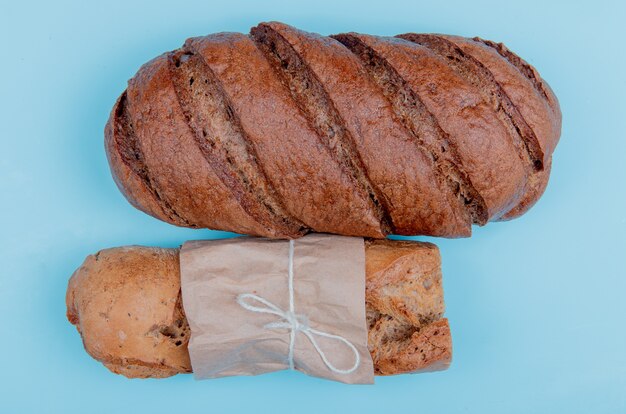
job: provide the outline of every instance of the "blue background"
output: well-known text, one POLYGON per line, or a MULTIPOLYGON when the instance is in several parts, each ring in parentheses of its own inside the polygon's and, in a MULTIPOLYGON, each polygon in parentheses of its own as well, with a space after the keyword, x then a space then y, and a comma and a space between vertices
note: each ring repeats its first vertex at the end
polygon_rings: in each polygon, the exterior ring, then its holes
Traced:
POLYGON ((2 0, 0 5, 0 214, 0 332, 0 412, 118 413, 131 412, 268 412, 346 412, 626 413, 626 241, 626 115, 623 41, 626 37, 624 3, 581 3, 536 1, 408 2, 391 1, 273 2, 196 2, 154 1, 141 4, 128 1, 34 3, 2 0), (540 202, 522 219, 475 228, 472 239, 436 241, 442 249, 447 311, 453 331, 454 361, 448 372, 380 378, 375 386, 345 386, 286 371, 259 377, 196 382, 187 374, 163 380, 129 380, 112 374, 85 353, 76 330, 65 319, 64 293, 69 276, 88 254, 107 247, 131 244, 175 246, 188 239, 215 238, 225 233, 175 228, 135 210, 125 201, 111 180, 103 148, 103 128, 115 99, 142 63, 163 52, 179 47, 187 37, 222 31, 244 31, 262 20, 279 20, 323 34, 351 31, 388 35, 410 31, 451 33, 500 40, 537 67, 559 96, 564 118, 561 142, 556 151, 550 185, 540 202))

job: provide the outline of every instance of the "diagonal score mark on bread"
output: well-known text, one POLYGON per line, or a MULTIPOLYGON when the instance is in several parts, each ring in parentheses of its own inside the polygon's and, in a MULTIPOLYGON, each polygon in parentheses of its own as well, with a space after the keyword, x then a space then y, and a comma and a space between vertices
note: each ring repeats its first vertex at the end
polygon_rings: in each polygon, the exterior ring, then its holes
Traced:
POLYGON ((257 160, 254 149, 249 145, 249 140, 220 83, 201 56, 188 46, 178 52, 171 54, 169 58, 173 84, 190 129, 194 132, 196 143, 220 178, 232 189, 236 198, 245 210, 267 228, 276 227, 283 234, 294 236, 303 233, 306 227, 295 218, 290 216, 276 197, 275 192, 257 160))
POLYGON ((341 34, 332 36, 350 49, 362 62, 373 80, 381 89, 390 103, 396 116, 410 132, 417 146, 424 149, 433 160, 438 176, 443 177, 450 192, 455 196, 461 208, 465 209, 471 218, 471 222, 482 225, 486 223, 488 219, 487 209, 484 200, 472 184, 471 180, 463 170, 455 144, 441 128, 436 118, 425 106, 417 94, 408 86, 406 82, 390 64, 387 60, 366 44, 363 39, 353 34, 341 34))
POLYGON ((520 157, 533 168, 539 171, 543 169, 543 153, 536 136, 534 132, 493 75, 483 64, 450 40, 438 35, 409 33, 396 36, 398 37, 424 46, 446 59, 449 65, 460 75, 475 87, 483 95, 485 102, 490 102, 499 118, 507 127, 510 136, 514 141, 519 152, 520 157))
MULTIPOLYGON (((444 235, 452 233, 469 235, 471 220, 465 207, 446 188, 446 184, 436 170, 431 155, 417 144, 410 133, 396 117, 387 99, 355 55, 335 39, 295 29, 281 23, 270 23, 262 27, 274 32, 289 45, 298 56, 296 60, 306 62, 306 69, 294 73, 311 72, 298 83, 298 89, 324 89, 316 95, 323 95, 324 106, 330 106, 338 118, 352 145, 353 156, 362 164, 370 182, 376 187, 378 196, 385 206, 396 234, 412 234, 416 232, 437 235, 444 235), (380 150, 385 147, 394 148, 395 152, 380 150)), ((297 69, 303 65, 294 65, 297 69)))
POLYGON ((509 130, 510 136, 520 141, 517 146, 521 158, 527 165, 528 177, 526 187, 518 203, 500 217, 505 220, 520 215, 533 205, 545 190, 551 165, 551 154, 560 133, 560 126, 555 125, 555 121, 561 117, 555 114, 543 89, 539 89, 535 79, 530 79, 519 70, 520 66, 516 66, 488 47, 491 42, 481 42, 476 39, 468 39, 457 36, 420 34, 410 33, 396 36, 429 48, 447 60, 451 67, 482 93, 486 102, 491 102, 496 113, 509 130))
POLYGON ((119 98, 112 110, 111 117, 105 128, 105 145, 109 162, 114 173, 115 182, 133 205, 145 210, 153 216, 173 224, 191 226, 186 220, 178 215, 167 201, 161 195, 146 164, 139 140, 134 130, 128 109, 128 99, 126 90, 119 98), (126 186, 130 186, 134 190, 126 191, 126 186), (140 193, 143 197, 134 197, 140 193))
POLYGON ((271 24, 262 24, 251 29, 251 35, 258 47, 263 52, 278 74, 288 86, 295 102, 307 117, 323 143, 330 151, 338 164, 344 168, 353 179, 353 185, 356 191, 364 193, 369 200, 371 210, 380 223, 382 235, 386 235, 393 231, 393 222, 389 214, 389 206, 378 190, 368 177, 368 173, 355 147, 354 139, 345 126, 345 122, 338 113, 335 107, 323 85, 311 70, 307 63, 295 49, 293 45, 271 24))

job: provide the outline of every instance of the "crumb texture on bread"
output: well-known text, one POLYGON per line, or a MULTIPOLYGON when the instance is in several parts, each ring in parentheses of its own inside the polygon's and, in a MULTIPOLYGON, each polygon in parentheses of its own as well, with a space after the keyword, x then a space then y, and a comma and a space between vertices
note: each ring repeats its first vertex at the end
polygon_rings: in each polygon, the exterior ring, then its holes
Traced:
POLYGON ((452 351, 450 331, 447 319, 443 318, 445 308, 443 294, 440 253, 434 244, 383 240, 368 241, 366 260, 366 305, 369 329, 368 341, 377 375, 386 375, 411 372, 445 369, 450 364, 452 351))

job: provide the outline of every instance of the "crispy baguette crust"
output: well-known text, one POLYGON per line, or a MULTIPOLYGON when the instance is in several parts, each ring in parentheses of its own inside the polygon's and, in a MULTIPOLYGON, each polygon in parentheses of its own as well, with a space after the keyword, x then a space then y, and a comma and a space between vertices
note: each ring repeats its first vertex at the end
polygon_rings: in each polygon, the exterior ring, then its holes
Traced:
MULTIPOLYGON (((81 335, 86 351, 113 372, 132 378, 161 378, 191 371, 187 345, 190 333, 180 296, 179 249, 130 246, 104 250, 89 256, 70 278, 66 297, 67 317, 81 335)), ((443 318, 444 307, 439 252, 436 246, 426 243, 379 240, 367 240, 366 245, 366 307, 369 333, 368 343, 377 376, 445 369, 450 364, 452 350, 450 332, 447 319, 443 318)))
POLYGON ((518 217, 535 204, 547 186, 553 152, 561 133, 561 112, 554 93, 534 68, 501 44, 477 38, 410 33, 388 38, 349 33, 327 37, 303 31, 272 21, 253 28, 250 34, 222 33, 189 39, 182 47, 146 63, 133 78, 114 107, 106 129, 106 148, 113 176, 123 194, 136 207, 160 219, 181 226, 202 227, 277 238, 296 238, 310 231, 379 238, 391 234, 469 237, 472 225, 518 217))

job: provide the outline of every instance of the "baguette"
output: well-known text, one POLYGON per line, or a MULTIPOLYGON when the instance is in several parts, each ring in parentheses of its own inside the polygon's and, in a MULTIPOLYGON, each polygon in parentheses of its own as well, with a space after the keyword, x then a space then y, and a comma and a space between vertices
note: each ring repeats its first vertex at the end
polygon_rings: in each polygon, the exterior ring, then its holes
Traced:
POLYGON ((296 238, 310 231, 378 238, 391 234, 469 237, 472 225, 515 218, 528 210, 544 192, 549 178, 552 154, 560 136, 561 114, 557 98, 535 69, 501 44, 475 38, 411 33, 389 38, 350 33, 327 37, 299 30, 273 21, 253 28, 250 34, 222 33, 188 39, 182 48, 164 54, 142 66, 117 101, 105 129, 105 143, 112 174, 120 190, 134 206, 162 220, 180 226, 216 229, 276 238, 296 238))
MULTIPOLYGON (((66 297, 67 317, 81 335, 86 351, 113 372, 132 378, 161 378, 192 371, 187 347, 190 332, 184 311, 180 289, 179 250, 147 247, 131 246, 104 250, 89 256, 70 279, 66 297)), ((384 240, 368 240, 366 244, 366 308, 368 328, 368 345, 377 375, 446 369, 450 362, 452 349, 448 320, 443 318, 444 308, 439 250, 430 243, 407 242, 384 240)))

